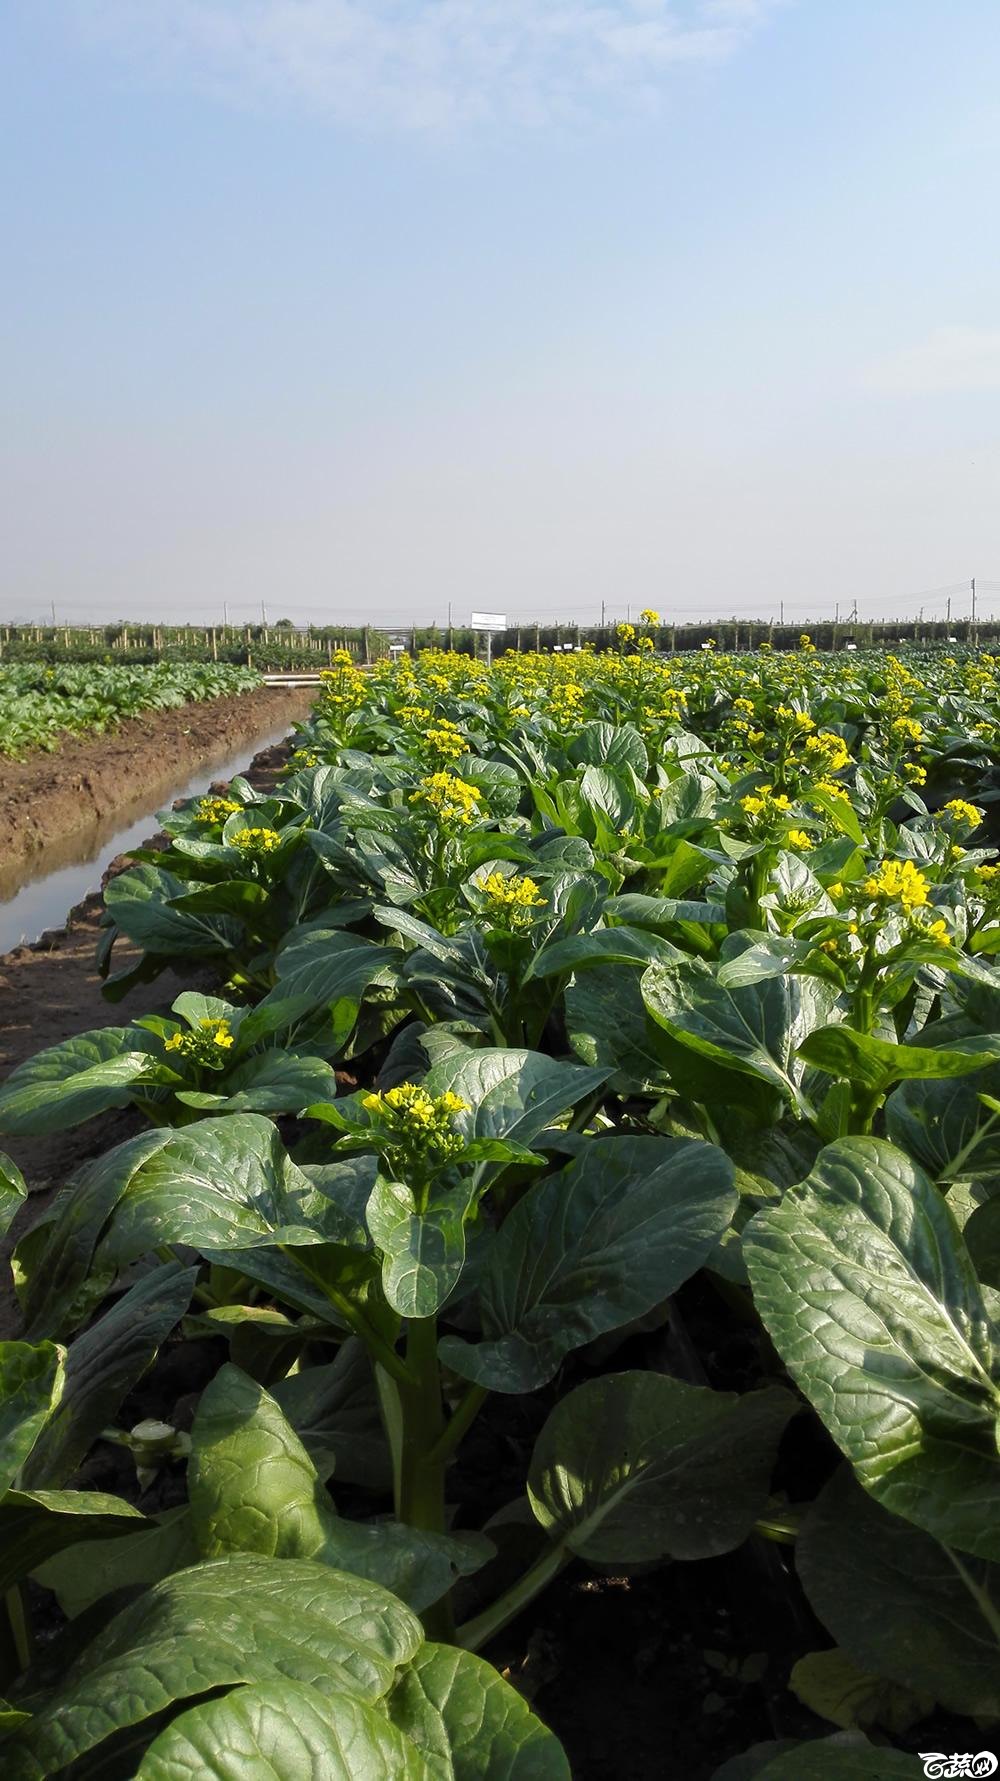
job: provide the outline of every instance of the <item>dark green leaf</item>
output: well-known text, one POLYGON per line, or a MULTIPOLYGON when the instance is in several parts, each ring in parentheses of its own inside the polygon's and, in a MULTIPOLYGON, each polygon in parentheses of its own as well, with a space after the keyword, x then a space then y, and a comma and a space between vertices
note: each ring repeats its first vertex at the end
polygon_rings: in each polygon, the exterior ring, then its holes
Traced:
POLYGON ((380 1583, 420 1611, 439 1598, 462 1570, 476 1569, 490 1547, 428 1533, 389 1521, 358 1523, 341 1518, 301 1442, 271 1395, 232 1365, 225 1365, 202 1395, 193 1429, 189 1481, 192 1524, 200 1550, 208 1558, 237 1550, 279 1558, 307 1558, 380 1583))
MULTIPOLYGON (((135 1522, 126 1537, 103 1538, 96 1527, 84 1543, 67 1543, 64 1548, 35 1568, 35 1579, 44 1587, 53 1591, 66 1618, 75 1619, 103 1596, 121 1590, 147 1586, 195 1563, 199 1556, 190 1526, 189 1512, 186 1505, 166 1513, 162 1518, 135 1522)), ((74 1528, 71 1540, 79 1541, 79 1534, 74 1528)))
POLYGON ((280 1050, 270 1050, 248 1057, 226 1072, 218 1093, 183 1090, 177 1092, 177 1100, 191 1107, 219 1112, 297 1113, 311 1102, 336 1094, 336 1080, 332 1067, 318 1057, 299 1057, 280 1050))
POLYGON ((659 1374, 632 1372, 592 1379, 561 1400, 550 1415, 535 1446, 529 1476, 529 1494, 534 1513, 551 1538, 596 1563, 629 1563, 668 1556, 681 1559, 703 1558, 731 1550, 746 1538, 765 1506, 778 1442, 796 1401, 777 1387, 740 1396, 699 1388, 659 1374))
POLYGON ((864 1670, 838 1647, 807 1654, 793 1666, 789 1682, 790 1689, 804 1705, 819 1716, 844 1729, 854 1726, 877 1726, 894 1735, 904 1734, 913 1725, 933 1711, 937 1700, 933 1694, 920 1694, 883 1676, 864 1670))
POLYGON ((334 1362, 321 1366, 305 1367, 272 1386, 272 1395, 298 1434, 321 1478, 334 1473, 338 1481, 356 1483, 381 1491, 391 1485, 391 1462, 377 1400, 371 1366, 362 1342, 350 1337, 342 1346, 334 1362))
POLYGON ((742 1767, 739 1757, 716 1771, 712 1781, 775 1781, 915 1781, 913 1755, 873 1744, 856 1732, 840 1732, 828 1738, 790 1745, 778 1743, 771 1747, 773 1752, 760 1764, 742 1767))
POLYGON ((466 1259, 465 1219, 473 1197, 471 1180, 455 1188, 438 1187, 432 1191, 426 1206, 419 1212, 411 1189, 404 1184, 379 1175, 367 1204, 367 1220, 372 1239, 383 1255, 382 1284, 387 1302, 402 1316, 415 1319, 434 1316, 457 1286, 466 1259))
POLYGON ((427 1643, 401 1673, 385 1704, 390 1719, 426 1757, 433 1775, 447 1781, 570 1781, 570 1769, 558 1740, 533 1713, 524 1698, 485 1661, 464 1650, 427 1643))
POLYGON ((5 1590, 63 1548, 91 1539, 103 1539, 115 1534, 124 1536, 147 1525, 140 1511, 126 1501, 105 1493, 71 1490, 32 1491, 8 1490, 0 1501, 0 1590, 5 1590))
POLYGON ((956 1552, 878 1505, 862 1491, 845 1466, 828 1483, 805 1519, 796 1547, 796 1564, 812 1607, 846 1653, 862 1668, 938 1701, 950 1711, 994 1721, 1000 1716, 1000 1567, 956 1552))
POLYGON ((18 1136, 36 1136, 69 1129, 107 1110, 129 1104, 131 1087, 147 1073, 151 1054, 160 1049, 154 1036, 136 1027, 108 1027, 81 1034, 35 1055, 13 1071, 0 1088, 0 1131, 18 1136))
POLYGON ((398 1668, 415 1654, 421 1643, 420 1623, 397 1599, 376 1585, 306 1560, 288 1559, 279 1564, 256 1556, 238 1555, 197 1565, 154 1586, 118 1614, 81 1653, 52 1697, 39 1703, 33 1719, 5 1746, 6 1781, 25 1781, 59 1772, 121 1730, 142 1723, 177 1702, 242 1683, 282 1679, 309 1683, 375 1703, 391 1689, 398 1668))
MULTIPOLYGON (((749 1074, 780 1090, 797 1104, 802 1068, 795 1056, 807 1034, 829 1019, 834 1000, 833 988, 813 978, 794 973, 728 989, 719 981, 717 970, 698 959, 652 964, 642 978, 642 995, 651 1017, 682 1045, 722 1070, 749 1074)), ((745 946, 730 946, 722 964, 738 956, 745 946)), ((751 936, 732 936, 733 941, 751 940, 751 936)))
POLYGON ((467 1138, 505 1138, 527 1147, 551 1123, 607 1080, 606 1069, 589 1069, 556 1060, 536 1052, 513 1049, 484 1049, 459 1053, 434 1065, 424 1082, 429 1093, 436 1096, 450 1090, 466 1103, 469 1111, 455 1117, 456 1128, 467 1138))
POLYGON ((70 1344, 66 1357, 65 1384, 61 1399, 38 1438, 23 1469, 20 1481, 26 1486, 60 1486, 70 1477, 106 1424, 113 1422, 123 1399, 153 1361, 160 1347, 187 1309, 198 1271, 169 1264, 156 1269, 135 1285, 100 1320, 70 1344))
POLYGON ((1000 1094, 1000 1064, 956 1079, 904 1081, 890 1096, 885 1108, 887 1136, 939 1182, 1000 1177, 1000 1116, 982 1103, 981 1093, 1000 1094))
POLYGON ((975 1041, 959 1042, 954 1049, 894 1044, 842 1024, 814 1030, 799 1044, 799 1055, 812 1065, 836 1076, 841 1076, 875 1093, 884 1093, 889 1086, 904 1079, 938 1079, 961 1076, 979 1070, 1000 1054, 1000 1038, 986 1037, 975 1041))
POLYGON ((479 1290, 484 1341, 474 1346, 453 1336, 441 1342, 442 1358, 459 1374, 496 1391, 531 1391, 550 1380, 566 1354, 604 1332, 620 1327, 669 1297, 707 1258, 736 1209, 732 1166, 720 1149, 698 1142, 655 1137, 594 1138, 566 1169, 534 1186, 512 1209, 491 1249, 479 1290))
POLYGON ((222 1698, 202 1703, 178 1717, 155 1738, 136 1772, 135 1781, 244 1781, 252 1775, 254 1781, 332 1781, 435 1781, 415 1746, 374 1707, 352 1696, 282 1679, 234 1689, 222 1698))
POLYGON ((0 1342, 0 1500, 16 1477, 62 1395, 65 1375, 65 1351, 47 1341, 35 1345, 21 1341, 0 1342))
POLYGON ((163 1243, 183 1243, 200 1250, 280 1242, 287 1245, 316 1244, 350 1238, 354 1228, 332 1201, 314 1187, 287 1155, 272 1121, 257 1114, 236 1114, 229 1117, 207 1119, 168 1135, 156 1151, 131 1174, 100 1254, 111 1253, 120 1265, 163 1243))
POLYGON ((28 1190, 21 1171, 9 1156, 0 1151, 0 1237, 6 1236, 15 1217, 27 1198, 28 1190))
POLYGON ((786 1365, 856 1469, 861 1482, 886 1506, 965 1550, 1000 1558, 1000 1467, 995 1436, 1000 1399, 990 1324, 972 1264, 952 1215, 934 1185, 903 1153, 880 1139, 847 1138, 825 1148, 807 1180, 758 1213, 744 1232, 743 1249, 758 1311, 786 1365))

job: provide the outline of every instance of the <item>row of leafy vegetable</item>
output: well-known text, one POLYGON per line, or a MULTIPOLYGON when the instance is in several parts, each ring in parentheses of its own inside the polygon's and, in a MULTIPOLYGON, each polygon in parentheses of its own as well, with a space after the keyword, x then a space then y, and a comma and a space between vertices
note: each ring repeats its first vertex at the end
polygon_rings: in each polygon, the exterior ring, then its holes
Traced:
POLYGON ((190 703, 247 692, 261 685, 258 671, 228 664, 159 662, 147 665, 64 664, 57 667, 36 662, 0 665, 0 754, 19 759, 34 750, 55 751, 68 734, 102 734, 147 711, 175 708, 190 703))
MULTIPOLYGON (((30 1060, 0 1088, 0 1130, 24 1138, 132 1104, 150 1127, 88 1163, 15 1250, 25 1339, 5 1345, 6 1775, 224 1775, 223 1749, 267 1749, 275 1775, 380 1773, 549 1778, 569 1772, 557 1740, 477 1652, 573 1561, 616 1567, 713 1557, 764 1535, 792 1544, 801 1587, 832 1642, 797 1665, 793 1688, 848 1737, 760 1747, 737 1770, 769 1777, 912 1774, 912 1757, 889 1745, 936 1706, 987 1724, 1000 1718, 998 1551, 1000 1192, 1000 868, 992 863, 1000 665, 993 657, 829 657, 657 658, 650 614, 611 657, 503 658, 494 668, 435 654, 365 674, 338 660, 277 792, 262 797, 245 781, 165 817, 169 841, 108 884, 102 962, 113 1001, 183 963, 214 968, 220 994, 183 993, 171 1012, 93 1031, 30 1060), (697 1274, 758 1339, 760 1383, 739 1394, 648 1371, 587 1369, 587 1345, 677 1314, 675 1294, 697 1274), (540 1406, 524 1492, 481 1527, 462 1492, 462 1446, 491 1395, 540 1406), (191 1429, 108 1426, 163 1344, 176 1333, 227 1341, 229 1356, 202 1393, 191 1429), (70 1486, 95 1440, 130 1445, 143 1476, 186 1462, 187 1501, 162 1516, 70 1486), (25 1576, 56 1590, 77 1655, 64 1676, 47 1649, 32 1657, 25 1576), (790 1499, 782 1456, 808 1421, 831 1438, 822 1487, 811 1502, 790 1499), (140 964, 113 973, 118 936, 141 948, 140 964)), ((4 1189, 11 1216, 24 1191, 12 1165, 4 1189)))

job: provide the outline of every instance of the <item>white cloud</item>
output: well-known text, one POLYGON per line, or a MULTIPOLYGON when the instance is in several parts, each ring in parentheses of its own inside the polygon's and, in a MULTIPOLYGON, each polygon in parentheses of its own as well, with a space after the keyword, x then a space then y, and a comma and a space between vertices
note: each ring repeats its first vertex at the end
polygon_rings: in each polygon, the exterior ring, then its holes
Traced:
POLYGON ((530 124, 579 115, 600 105, 655 101, 676 64, 722 60, 734 54, 784 0, 74 0, 77 16, 87 31, 158 74, 241 103, 302 103, 354 124, 444 130, 479 120, 506 119, 530 124))
POLYGON ((1000 329, 948 324, 934 329, 921 340, 886 355, 870 366, 864 380, 868 388, 892 395, 911 395, 1000 391, 1000 329))

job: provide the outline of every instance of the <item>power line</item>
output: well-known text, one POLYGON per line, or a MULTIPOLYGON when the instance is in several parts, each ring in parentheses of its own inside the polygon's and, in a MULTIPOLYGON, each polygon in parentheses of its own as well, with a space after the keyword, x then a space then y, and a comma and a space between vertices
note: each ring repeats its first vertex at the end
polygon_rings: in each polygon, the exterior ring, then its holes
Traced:
MULTIPOLYGON (((470 594, 467 601, 442 600, 440 612, 422 601, 419 609, 373 613, 371 604, 286 599, 277 606, 301 627, 318 620, 326 628, 365 626, 405 629, 435 625, 441 630, 454 622, 453 611, 458 607, 457 629, 463 627, 474 604, 488 597, 470 594)), ((725 596, 695 604, 678 604, 663 594, 649 596, 651 604, 660 604, 663 625, 690 619, 712 624, 749 617, 760 623, 773 623, 779 615, 795 614, 795 622, 839 622, 840 601, 833 621, 814 596, 728 601, 725 596)), ((523 596, 505 611, 512 627, 598 625, 628 613, 639 601, 575 600, 564 597, 527 604, 523 596)), ((971 582, 967 579, 920 591, 858 596, 850 621, 864 623, 869 610, 893 608, 892 616, 906 623, 927 608, 946 607, 947 617, 959 623, 965 614, 952 610, 957 598, 970 598, 971 582)), ((215 608, 221 610, 225 624, 236 628, 268 621, 265 602, 225 600, 206 594, 190 617, 178 620, 199 630, 215 608)), ((62 624, 71 612, 78 627, 122 623, 151 626, 163 621, 153 618, 126 617, 119 606, 110 617, 94 618, 92 600, 71 598, 57 601, 62 624)), ((1000 580, 975 578, 975 615, 983 617, 983 595, 1000 593, 1000 580)), ((38 614, 8 619, 9 624, 49 624, 38 614)))

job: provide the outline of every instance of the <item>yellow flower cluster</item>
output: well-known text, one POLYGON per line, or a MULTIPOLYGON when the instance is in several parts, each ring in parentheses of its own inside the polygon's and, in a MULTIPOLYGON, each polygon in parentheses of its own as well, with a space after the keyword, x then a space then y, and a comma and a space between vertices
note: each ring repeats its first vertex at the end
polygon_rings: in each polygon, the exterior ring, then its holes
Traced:
POLYGON ((834 731, 819 731, 814 735, 810 735, 805 743, 806 754, 811 768, 820 772, 825 776, 842 770, 850 762, 850 754, 844 739, 834 731))
POLYGON ((249 855, 266 855, 280 847, 282 838, 275 829, 265 826, 253 826, 239 831, 233 836, 230 844, 240 851, 249 855))
POLYGON ((446 718, 441 718, 425 731, 423 741, 430 751, 444 761, 454 761, 462 757, 467 751, 466 740, 458 726, 446 718))
POLYGON ((196 812, 197 820, 214 825, 223 825, 230 815, 240 811, 243 807, 238 801, 220 797, 204 797, 198 800, 196 812))
POLYGON ((899 904, 907 915, 929 902, 929 883, 924 874, 910 861, 885 860, 863 883, 863 892, 867 899, 899 904))
POLYGON ((462 1152, 466 1142, 453 1126, 456 1115, 468 1110, 468 1104, 449 1091, 435 1097, 419 1084, 404 1083, 384 1092, 373 1092, 363 1096, 361 1104, 379 1131, 380 1148, 389 1165, 399 1172, 425 1173, 448 1162, 462 1152))
POLYGON ((580 721, 585 694, 584 688, 574 681, 564 680, 559 682, 552 688, 547 707, 547 714, 558 726, 563 727, 580 721))
POLYGON ((220 1054, 230 1050, 234 1043, 234 1038, 229 1022, 224 1019, 205 1018, 200 1021, 197 1029, 175 1033, 165 1041, 164 1050, 191 1058, 194 1062, 214 1068, 220 1068, 224 1060, 220 1054))
POLYGON ((976 829, 982 820, 983 811, 974 805, 960 798, 956 798, 949 801, 943 806, 943 810, 952 820, 954 824, 976 829))
POLYGON ((892 722, 890 727, 893 738, 898 742, 908 745, 919 743, 923 736, 923 727, 919 721, 911 717, 903 715, 895 718, 892 722))
POLYGON ((774 792, 771 784, 762 784, 756 794, 748 794, 740 799, 740 805, 745 814, 761 826, 776 817, 787 813, 791 807, 791 802, 787 795, 774 792))
POLYGON ((449 1091, 434 1099, 422 1085, 405 1083, 384 1092, 374 1092, 364 1095, 361 1102, 367 1112, 376 1115, 401 1115, 405 1123, 425 1130, 449 1121, 460 1112, 468 1110, 468 1104, 449 1091))
POLYGON ((1000 900, 1000 865, 984 865, 977 866, 970 875, 969 883, 972 889, 980 894, 989 905, 1000 900))
POLYGON ((539 888, 533 879, 526 875, 513 874, 509 876, 495 870, 485 878, 480 887, 489 901, 488 915, 495 923, 512 929, 529 925, 533 919, 533 911, 547 906, 546 901, 539 893, 539 888))
POLYGON ((335 651, 333 659, 333 666, 321 672, 322 691, 316 707, 321 715, 335 719, 347 716, 366 702, 368 695, 368 687, 365 673, 355 667, 348 651, 335 651))
POLYGON ((479 793, 477 788, 453 774, 444 770, 421 779, 417 788, 410 795, 409 803, 425 806, 434 813, 443 826, 471 824, 479 809, 479 793))
POLYGON ((824 778, 816 781, 815 790, 821 792, 828 797, 838 799, 846 803, 850 804, 850 796, 848 790, 842 783, 824 778))
POLYGON ((640 612, 640 621, 644 624, 650 626, 656 626, 660 624, 660 615, 655 609, 647 608, 640 612))

